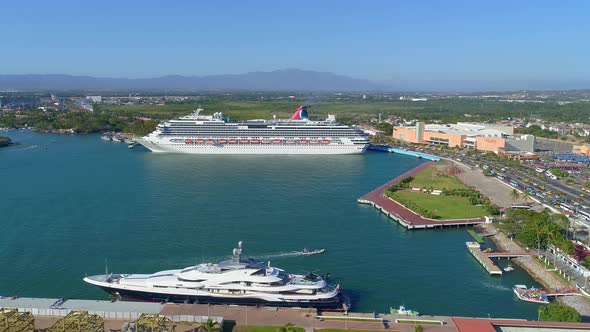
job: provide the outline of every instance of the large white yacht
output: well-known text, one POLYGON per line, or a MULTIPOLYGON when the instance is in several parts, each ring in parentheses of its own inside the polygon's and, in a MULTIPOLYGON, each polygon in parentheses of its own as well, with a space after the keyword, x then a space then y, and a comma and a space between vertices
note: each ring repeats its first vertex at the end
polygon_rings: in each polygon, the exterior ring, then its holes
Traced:
POLYGON ((370 142, 366 135, 358 128, 337 123, 333 115, 329 115, 327 119, 320 121, 311 121, 308 116, 308 105, 297 107, 290 119, 282 120, 275 119, 269 120, 251 120, 239 122, 233 122, 220 112, 209 115, 201 115, 202 109, 199 109, 192 114, 164 122, 158 125, 155 131, 136 141, 154 152, 173 152, 199 154, 357 154, 365 152, 370 142))
POLYGON ((84 277, 85 282, 95 285, 114 295, 130 299, 164 302, 255 305, 324 308, 349 310, 340 292, 340 287, 328 284, 325 279, 315 274, 299 275, 289 274, 283 270, 252 259, 242 259, 243 245, 241 240, 233 251, 232 259, 215 264, 207 263, 188 267, 181 270, 168 270, 150 274, 108 274, 84 277))

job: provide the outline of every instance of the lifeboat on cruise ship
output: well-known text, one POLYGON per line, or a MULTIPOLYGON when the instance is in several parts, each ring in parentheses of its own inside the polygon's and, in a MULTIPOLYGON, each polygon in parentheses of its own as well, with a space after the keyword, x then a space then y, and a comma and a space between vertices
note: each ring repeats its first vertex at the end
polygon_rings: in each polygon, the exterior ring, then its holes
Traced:
POLYGON ((196 138, 195 143, 203 143, 206 141, 203 139, 197 139, 196 138))
POLYGON ((236 139, 229 139, 229 143, 232 143, 233 144, 238 142, 238 140, 236 139))
POLYGON ((319 141, 323 144, 327 144, 330 143, 330 140, 328 139, 324 139, 322 140, 319 141))
POLYGON ((299 143, 303 144, 307 144, 308 142, 308 140, 306 139, 301 139, 300 138, 299 143))
POLYGON ((215 140, 213 139, 208 139, 207 138, 206 143, 211 144, 215 143, 215 140))
POLYGON ((185 143, 188 144, 194 143, 193 142, 193 140, 191 139, 185 139, 185 143))
POLYGON ((295 142, 295 140, 293 139, 290 139, 286 140, 286 143, 289 144, 294 144, 295 142))
POLYGON ((310 143, 313 144, 318 144, 319 142, 319 140, 315 139, 310 140, 310 143))
POLYGON ((256 144, 260 142, 259 139, 252 139, 251 138, 250 143, 255 143, 256 144))
POLYGON ((227 140, 225 139, 220 139, 219 138, 218 143, 227 143, 227 140))
POLYGON ((241 138, 240 143, 249 143, 249 139, 242 139, 241 138))
POLYGON ((262 138, 261 143, 266 144, 272 143, 271 142, 271 140, 269 139, 263 139, 262 138))
POLYGON ((276 144, 280 143, 283 141, 280 139, 273 139, 272 142, 276 144))

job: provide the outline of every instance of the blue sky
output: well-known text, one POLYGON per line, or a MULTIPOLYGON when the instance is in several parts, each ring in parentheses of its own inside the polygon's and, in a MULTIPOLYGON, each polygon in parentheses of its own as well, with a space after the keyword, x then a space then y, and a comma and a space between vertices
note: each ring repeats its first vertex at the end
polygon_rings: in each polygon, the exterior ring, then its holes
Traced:
POLYGON ((236 73, 292 68, 326 71, 384 82, 425 81, 531 81, 568 82, 587 79, 590 75, 590 1, 351 1, 307 0, 287 1, 179 1, 59 1, 3 1, 0 19, 1 36, 0 74, 55 73, 109 77, 150 77, 170 74, 197 75, 236 73))

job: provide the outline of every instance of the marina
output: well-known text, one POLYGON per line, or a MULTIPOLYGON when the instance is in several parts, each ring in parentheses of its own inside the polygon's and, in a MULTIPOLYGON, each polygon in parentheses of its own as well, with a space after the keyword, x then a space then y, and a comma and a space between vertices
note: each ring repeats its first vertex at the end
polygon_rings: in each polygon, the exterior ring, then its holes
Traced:
MULTIPOLYGON (((508 252, 486 251, 481 249, 481 244, 478 242, 466 242, 466 245, 469 251, 473 256, 484 268, 490 275, 503 275, 503 270, 499 268, 492 258, 507 258, 507 259, 520 257, 531 256, 531 254, 526 252, 508 252)), ((514 270, 513 267, 512 269, 504 270, 506 272, 510 272, 514 270)))
POLYGON ((25 130, 8 134, 22 144, 2 149, 2 170, 14 175, 3 180, 12 189, 0 204, 5 228, 0 237, 6 248, 0 255, 0 264, 11 267, 0 274, 0 294, 24 297, 70 298, 109 300, 107 293, 82 281, 85 275, 104 274, 107 257, 109 272, 148 273, 228 259, 229 250, 240 238, 247 244, 248 254, 294 274, 330 275, 330 283, 341 284, 342 289, 350 298, 355 312, 388 312, 389 307, 401 304, 421 312, 448 315, 485 316, 492 310, 496 317, 537 317, 536 308, 514 301, 512 286, 516 284, 534 284, 533 280, 520 269, 499 278, 489 278, 460 244, 470 239, 464 228, 437 228, 427 232, 411 232, 369 206, 355 203, 356 198, 422 163, 422 159, 394 154, 369 151, 362 156, 197 156, 177 154, 163 155, 149 153, 144 149, 129 150, 124 144, 107 144, 100 140, 100 135, 73 135, 43 134, 25 130), (461 291, 467 287, 474 297, 487 299, 488 307, 473 306, 461 291), (432 299, 432 294, 442 291, 447 305, 442 307, 432 299), (313 249, 324 248, 325 253, 306 256, 301 254, 303 248, 313 249), (56 264, 55 252, 67 253, 67 264, 56 264), (447 271, 434 278, 423 271, 425 266, 436 271, 447 271), (363 268, 344 262, 363 261, 363 268), (49 223, 53 232, 42 232, 49 223), (432 248, 443 248, 433 257, 432 248), (167 239, 157 238, 154 234, 166 234, 167 239), (456 275, 462 276, 460 285, 456 285, 456 275), (26 250, 21 250, 24 242, 29 243, 26 250), (284 234, 302 234, 306 236, 288 236, 284 234))

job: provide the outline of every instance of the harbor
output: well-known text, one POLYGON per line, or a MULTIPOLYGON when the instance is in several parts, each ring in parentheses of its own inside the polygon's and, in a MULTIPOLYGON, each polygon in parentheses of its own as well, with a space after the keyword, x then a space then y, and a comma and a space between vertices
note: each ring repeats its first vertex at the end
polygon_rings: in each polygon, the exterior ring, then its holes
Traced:
POLYGON ((490 275, 502 275, 503 272, 491 258, 504 258, 508 259, 520 257, 527 257, 532 255, 526 252, 505 252, 489 251, 487 252, 481 249, 480 243, 476 242, 466 242, 466 245, 469 251, 473 256, 484 268, 490 275))
POLYGON ((355 203, 355 198, 423 163, 422 159, 390 153, 372 152, 356 156, 289 157, 285 156, 222 156, 156 155, 139 148, 131 154, 124 144, 109 144, 100 140, 100 135, 62 135, 20 131, 10 134, 22 144, 2 151, 7 158, 3 168, 12 175, 4 180, 12 189, 0 206, 5 213, 6 230, 0 237, 6 248, 0 262, 9 267, 0 276, 0 294, 23 297, 109 299, 108 294, 82 281, 85 275, 104 274, 106 257, 109 271, 120 273, 149 273, 227 259, 228 251, 239 239, 248 243, 248 254, 296 274, 330 274, 334 284, 338 283, 351 299, 353 312, 384 312, 401 304, 424 313, 465 316, 487 316, 488 309, 497 317, 516 317, 537 318, 536 308, 514 301, 513 284, 534 284, 533 280, 520 270, 499 278, 482 277, 482 272, 461 244, 469 239, 464 227, 438 227, 428 232, 410 232, 371 207, 355 203), (461 293, 466 286, 474 296, 488 298, 487 309, 472 305, 461 293), (292 253, 305 248, 325 248, 325 253, 309 256, 292 253), (445 289, 445 300, 450 305, 442 307, 432 300, 432 294, 445 289), (420 266, 453 273, 443 273, 433 280, 420 266), (67 252, 68 264, 55 262, 55 252, 67 252), (342 264, 345 260, 363 261, 363 270, 352 264, 342 264), (30 232, 46 227, 49 222, 54 232, 30 232), (155 234, 165 234, 174 241, 155 239, 155 234), (461 285, 454 286, 457 273, 463 276, 461 285), (305 234, 305 237, 287 237, 286 233, 305 234), (30 243, 26 251, 22 251, 22 242, 30 243), (32 201, 30 190, 39 192, 32 201), (432 248, 442 248, 433 257, 432 248), (134 197, 123 204, 123 197, 134 197), (64 206, 70 211, 64 216, 64 206))

